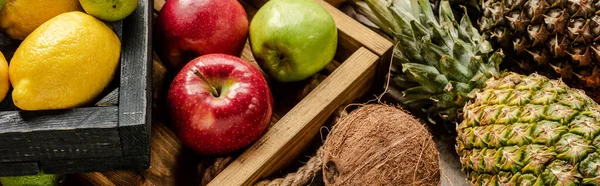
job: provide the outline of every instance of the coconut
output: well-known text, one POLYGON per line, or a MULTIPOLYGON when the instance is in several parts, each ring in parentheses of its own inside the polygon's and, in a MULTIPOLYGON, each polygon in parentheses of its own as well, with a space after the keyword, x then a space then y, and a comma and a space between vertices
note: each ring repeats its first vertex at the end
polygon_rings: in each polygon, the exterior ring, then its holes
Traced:
POLYGON ((422 124, 404 111, 391 106, 374 104, 360 107, 341 119, 334 127, 322 148, 323 178, 326 185, 440 185, 439 153, 430 134, 422 124))

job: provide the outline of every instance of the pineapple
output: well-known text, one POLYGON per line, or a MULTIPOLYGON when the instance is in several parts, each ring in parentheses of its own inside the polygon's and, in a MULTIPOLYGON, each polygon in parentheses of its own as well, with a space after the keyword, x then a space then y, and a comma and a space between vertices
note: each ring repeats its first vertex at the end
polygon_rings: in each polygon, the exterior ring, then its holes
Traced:
POLYGON ((473 185, 600 185, 600 106, 581 90, 570 88, 560 80, 551 80, 544 76, 535 73, 527 76, 511 72, 500 72, 498 67, 504 56, 501 50, 493 51, 489 45, 472 25, 467 16, 463 16, 460 22, 456 21, 448 2, 442 0, 436 17, 428 0, 355 0, 354 5, 375 24, 398 43, 394 50, 393 70, 390 75, 392 92, 400 103, 411 110, 422 109, 433 116, 437 115, 448 121, 460 123, 456 126, 457 138, 456 149, 469 183, 473 185))
POLYGON ((600 101, 600 45, 596 42, 600 41, 600 17, 597 12, 600 8, 600 1, 596 0, 509 0, 505 1, 497 0, 481 0, 482 15, 480 21, 480 25, 484 36, 503 48, 507 55, 507 63, 512 70, 528 73, 537 72, 552 78, 562 78, 566 83, 575 88, 583 88, 595 101, 600 101))

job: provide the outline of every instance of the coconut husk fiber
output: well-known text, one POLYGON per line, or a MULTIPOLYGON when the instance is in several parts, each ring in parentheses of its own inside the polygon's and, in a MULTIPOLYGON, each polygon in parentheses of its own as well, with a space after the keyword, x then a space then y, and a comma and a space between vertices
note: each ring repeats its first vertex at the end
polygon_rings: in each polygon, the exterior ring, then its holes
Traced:
MULTIPOLYGON (((404 111, 391 106, 375 104, 362 106, 348 114, 344 112, 338 113, 339 117, 336 118, 336 123, 324 144, 310 160, 296 171, 281 178, 275 178, 271 180, 263 180, 254 184, 256 186, 297 186, 306 185, 314 181, 316 176, 323 175, 324 185, 440 185, 439 153, 431 136, 423 124, 404 111)), ((216 168, 215 172, 220 172, 223 167, 214 165, 208 168, 216 168)), ((214 177, 204 174, 205 180, 210 181, 214 177)))
POLYGON ((325 185, 440 185, 439 153, 429 132, 420 122, 407 113, 394 107, 385 105, 372 104, 364 106, 353 111, 347 116, 341 119, 333 128, 322 148, 323 178, 325 185))

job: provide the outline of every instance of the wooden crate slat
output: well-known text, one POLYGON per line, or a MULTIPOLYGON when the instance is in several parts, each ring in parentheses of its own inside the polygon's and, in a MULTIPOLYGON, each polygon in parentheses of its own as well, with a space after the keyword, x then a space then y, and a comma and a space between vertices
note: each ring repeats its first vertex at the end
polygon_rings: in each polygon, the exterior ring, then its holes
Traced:
POLYGON ((90 128, 88 129, 78 129, 67 131, 54 130, 50 131, 30 133, 26 135, 22 133, 13 133, 3 134, 0 140, 0 144, 3 148, 0 151, 0 163, 7 162, 45 160, 54 159, 85 158, 94 157, 103 157, 122 156, 121 143, 119 137, 119 133, 117 128, 90 128))
POLYGON ((152 55, 150 49, 151 45, 151 16, 152 1, 140 1, 137 8, 132 15, 126 18, 123 25, 123 40, 121 74, 119 93, 119 127, 123 151, 123 155, 149 155, 149 141, 151 117, 151 90, 150 86, 152 81, 151 74, 151 59, 152 55), (138 125, 142 127, 132 127, 138 125))
POLYGON ((87 157, 97 157, 122 156, 121 144, 117 127, 117 107, 92 107, 88 108, 82 108, 60 111, 39 111, 53 113, 60 112, 61 117, 55 117, 52 114, 35 112, 14 111, 0 112, 0 119, 4 123, 0 127, 0 150, 0 162, 33 161, 39 160, 76 158, 87 157))
POLYGON ((96 171, 108 171, 122 169, 144 169, 149 166, 149 156, 124 156, 122 157, 98 158, 77 159, 63 160, 54 160, 44 161, 40 162, 41 169, 43 169, 44 173, 55 174, 65 174, 80 173, 96 171))
MULTIPOLYGON (((0 134, 18 132, 29 132, 55 130, 68 130, 80 128, 112 128, 117 127, 117 107, 87 107, 85 108, 80 108, 65 110, 41 111, 6 111, 0 112, 0 134)), ((0 135, 0 144, 2 139, 0 135)))
POLYGON ((39 173, 40 171, 37 162, 23 162, 21 163, 0 163, 0 177, 12 176, 29 175, 34 175, 39 173))
POLYGON ((357 46, 362 46, 367 48, 379 56, 383 56, 391 49, 393 45, 390 41, 374 32, 357 21, 350 17, 345 14, 335 7, 326 2, 322 0, 314 0, 318 3, 328 11, 332 16, 334 20, 339 31, 340 37, 342 41, 351 42, 355 41, 357 46))
POLYGON ((368 89, 369 83, 363 83, 366 81, 373 78, 379 58, 377 55, 365 48, 360 48, 335 71, 303 100, 299 103, 263 136, 214 179, 209 185, 248 185, 276 169, 280 161, 284 161, 295 158, 290 151, 298 151, 298 148, 294 149, 294 145, 306 145, 312 138, 322 124, 337 107, 353 98, 361 97, 357 94, 368 89))
POLYGON ((119 90, 120 89, 116 88, 110 92, 100 100, 94 104, 97 106, 114 106, 118 105, 119 94, 119 90))

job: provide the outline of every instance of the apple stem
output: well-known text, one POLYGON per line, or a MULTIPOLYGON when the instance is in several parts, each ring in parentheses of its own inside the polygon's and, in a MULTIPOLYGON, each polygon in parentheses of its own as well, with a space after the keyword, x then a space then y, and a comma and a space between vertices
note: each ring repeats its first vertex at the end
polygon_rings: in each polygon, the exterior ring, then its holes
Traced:
POLYGON ((218 97, 220 96, 219 92, 217 90, 204 75, 197 70, 195 70, 194 73, 196 75, 202 79, 203 81, 207 83, 210 88, 210 90, 213 95, 213 96, 218 97))

